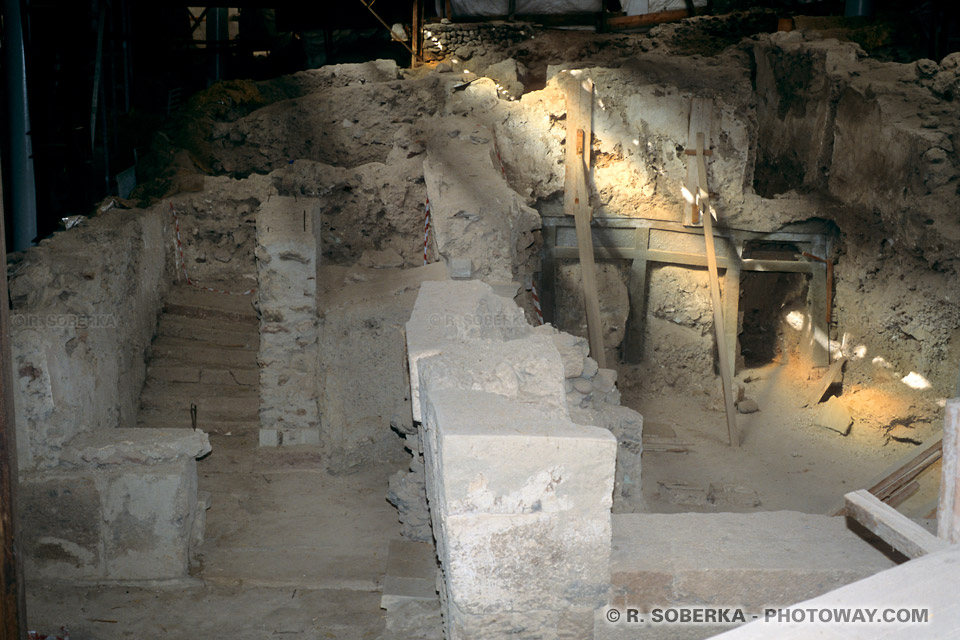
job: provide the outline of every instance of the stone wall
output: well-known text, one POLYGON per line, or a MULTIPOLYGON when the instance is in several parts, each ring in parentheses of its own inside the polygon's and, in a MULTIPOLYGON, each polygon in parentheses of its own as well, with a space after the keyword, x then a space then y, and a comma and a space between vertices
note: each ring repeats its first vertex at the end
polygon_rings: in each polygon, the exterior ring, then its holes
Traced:
POLYGON ((154 334, 163 296, 172 279, 172 225, 166 202, 147 210, 112 210, 68 231, 59 233, 10 259, 11 337, 19 462, 22 471, 56 467, 65 444, 80 433, 135 425, 139 396, 146 374, 145 355, 154 334))
POLYGON ((422 419, 421 440, 426 470, 427 493, 443 576, 442 599, 448 638, 500 638, 509 633, 519 638, 592 637, 593 611, 604 603, 609 582, 610 519, 618 441, 607 429, 573 423, 567 408, 565 363, 548 332, 533 330, 512 300, 495 295, 488 284, 473 282, 424 282, 406 332, 415 420, 422 419))
POLYGON ((211 452, 207 435, 193 430, 135 428, 139 399, 146 373, 146 354, 155 333, 163 298, 173 278, 173 226, 167 202, 146 210, 110 210, 10 258, 11 338, 25 564, 30 579, 74 582, 176 580, 187 578, 191 552, 202 537, 207 500, 197 493, 196 458, 211 452))
POLYGON ((456 56, 463 60, 468 60, 477 55, 483 55, 489 49, 497 50, 523 41, 533 36, 533 30, 530 25, 523 23, 485 22, 483 23, 436 23, 428 25, 424 30, 424 39, 425 51, 438 57, 456 56))

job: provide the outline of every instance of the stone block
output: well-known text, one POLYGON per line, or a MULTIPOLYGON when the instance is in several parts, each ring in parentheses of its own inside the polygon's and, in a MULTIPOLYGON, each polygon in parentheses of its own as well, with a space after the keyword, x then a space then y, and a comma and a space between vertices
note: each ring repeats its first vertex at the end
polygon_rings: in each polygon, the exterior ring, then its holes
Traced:
POLYGON ((473 274, 473 266, 471 258, 449 258, 448 263, 449 275, 451 279, 469 280, 473 274))
POLYGON ((609 525, 617 441, 606 429, 575 425, 561 413, 551 414, 541 405, 525 403, 494 394, 453 390, 434 390, 427 385, 424 447, 432 514, 450 602, 470 614, 597 606, 604 598, 608 583, 609 525))
POLYGON ((418 364, 421 358, 442 353, 446 347, 467 342, 499 342, 531 335, 532 330, 523 313, 511 299, 497 296, 488 284, 480 281, 445 281, 423 282, 409 320, 406 324, 407 356, 410 376, 412 411, 414 420, 421 421, 419 377, 418 364))
POLYGON ((188 575, 191 541, 194 535, 193 521, 197 508, 197 485, 196 462, 190 458, 145 468, 119 467, 95 472, 96 483, 101 496, 104 533, 105 578, 117 580, 156 580, 182 578, 188 575))
POLYGON ((419 364, 420 388, 429 385, 431 389, 449 389, 478 390, 533 402, 540 402, 562 410, 565 406, 563 368, 562 362, 551 340, 547 336, 531 335, 524 338, 502 342, 475 342, 460 344, 437 355, 421 359, 419 364))
POLYGON ((892 561, 848 529, 843 518, 788 512, 741 513, 619 514, 613 516, 613 544, 611 556, 612 587, 629 606, 647 607, 668 605, 737 606, 757 608, 791 604, 823 593, 893 566, 892 561))
POLYGON ((77 474, 47 475, 28 474, 20 484, 19 492, 21 508, 20 519, 24 549, 25 569, 32 578, 44 580, 93 580, 101 578, 103 573, 103 557, 101 545, 101 511, 100 495, 90 475, 77 474))
POLYGON ((269 447, 278 447, 280 444, 280 439, 279 430, 274 428, 261 428, 259 431, 259 442, 260 446, 269 447))

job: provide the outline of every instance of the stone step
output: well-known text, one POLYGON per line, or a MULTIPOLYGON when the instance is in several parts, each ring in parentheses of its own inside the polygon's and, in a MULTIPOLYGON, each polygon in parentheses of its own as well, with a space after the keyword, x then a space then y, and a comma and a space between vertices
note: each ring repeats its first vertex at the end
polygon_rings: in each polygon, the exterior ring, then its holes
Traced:
POLYGON ((259 341, 255 342, 239 340, 229 345, 221 345, 205 341, 182 337, 175 337, 163 335, 159 335, 153 342, 151 346, 186 349, 207 348, 230 352, 244 353, 256 355, 258 351, 259 341))
POLYGON ((141 397, 154 399, 171 398, 214 398, 235 399, 258 398, 258 389, 253 386, 243 386, 235 384, 214 384, 199 382, 172 382, 148 381, 141 393, 141 397))
POLYGON ((243 348, 256 350, 259 345, 259 334, 257 326, 220 320, 197 319, 165 314, 160 319, 158 331, 158 336, 198 342, 204 342, 219 346, 243 348))
POLYGON ((235 385, 258 388, 259 382, 259 369, 253 368, 222 368, 193 365, 162 364, 162 359, 159 364, 148 364, 146 380, 148 385, 157 382, 207 383, 221 385, 235 385))
MULTIPOLYGON (((156 409, 141 409, 138 414, 137 423, 137 428, 191 428, 192 424, 189 407, 175 411, 156 409)), ((239 435, 244 434, 251 434, 251 442, 256 443, 259 426, 259 420, 238 420, 214 419, 198 411, 197 429, 201 430, 212 435, 225 434, 239 435)))
POLYGON ((844 518, 781 511, 749 513, 614 514, 612 518, 613 542, 611 557, 612 593, 617 594, 610 605, 643 608, 671 606, 739 606, 760 611, 765 607, 787 605, 813 597, 894 566, 894 562, 848 529, 844 518))
POLYGON ((152 410, 169 412, 170 419, 181 422, 185 419, 189 425, 191 404, 196 404, 198 420, 254 421, 259 419, 259 400, 258 396, 236 398, 224 397, 154 396, 145 394, 141 398, 141 412, 152 410))
POLYGON ((179 285, 172 288, 166 298, 164 305, 164 312, 173 315, 195 318, 221 319, 244 324, 258 324, 259 320, 252 303, 254 297, 250 295, 245 296, 231 295, 207 291, 184 285, 179 285))
POLYGON ((437 576, 437 560, 434 545, 403 539, 390 540, 387 559, 387 569, 382 589, 381 608, 389 611, 413 600, 428 602, 438 602, 438 595, 436 590, 437 576))
POLYGON ((169 338, 161 338, 154 342, 150 349, 149 363, 154 366, 199 366, 210 369, 257 369, 257 352, 253 351, 223 348, 207 346, 171 345, 166 342, 169 338))

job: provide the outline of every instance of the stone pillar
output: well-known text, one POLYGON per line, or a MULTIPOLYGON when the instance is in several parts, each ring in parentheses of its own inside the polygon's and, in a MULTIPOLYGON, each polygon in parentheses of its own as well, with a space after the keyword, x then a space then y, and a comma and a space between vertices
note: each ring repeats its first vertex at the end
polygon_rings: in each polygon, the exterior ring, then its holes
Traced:
POLYGON ((318 373, 318 319, 316 295, 316 281, 318 249, 313 229, 317 205, 315 201, 275 196, 262 204, 257 216, 257 258, 260 323, 260 345, 258 359, 260 370, 260 445, 265 446, 319 444, 320 426, 317 379, 318 373))
POLYGON ((570 420, 564 384, 564 363, 552 337, 530 327, 512 300, 494 295, 488 284, 473 282, 424 282, 406 332, 415 418, 420 418, 429 508, 442 572, 441 596, 448 640, 527 639, 592 638, 595 611, 608 603, 611 509, 618 441, 608 429, 577 424, 570 420))

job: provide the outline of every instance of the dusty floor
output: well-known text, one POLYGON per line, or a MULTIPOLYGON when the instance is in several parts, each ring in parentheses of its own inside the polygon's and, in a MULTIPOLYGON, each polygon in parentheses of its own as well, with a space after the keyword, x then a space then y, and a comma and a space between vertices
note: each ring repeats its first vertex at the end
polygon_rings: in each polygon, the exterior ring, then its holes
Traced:
MULTIPOLYGON (((831 514, 841 504, 844 493, 869 486, 878 473, 915 451, 918 445, 889 438, 883 430, 856 421, 847 436, 815 424, 813 408, 803 406, 820 383, 818 377, 808 381, 807 374, 823 375, 824 369, 810 369, 797 362, 794 366, 776 364, 741 372, 737 378, 753 380, 744 385, 747 397, 756 400, 761 411, 747 415, 736 415, 742 443, 738 449, 728 446, 725 417, 718 399, 703 395, 694 401, 688 393, 664 391, 645 392, 639 384, 623 388, 623 403, 644 414, 646 436, 672 436, 687 447, 684 452, 645 450, 643 457, 644 493, 649 508, 654 512, 794 510, 809 513, 831 514), (715 505, 707 500, 711 485, 731 485, 744 492, 736 501, 715 505)), ((881 414, 886 410, 891 419, 897 415, 895 406, 875 408, 881 414)), ((936 399, 928 399, 931 414, 937 410, 936 399)), ((932 421, 925 435, 931 434, 936 426, 932 421)))

